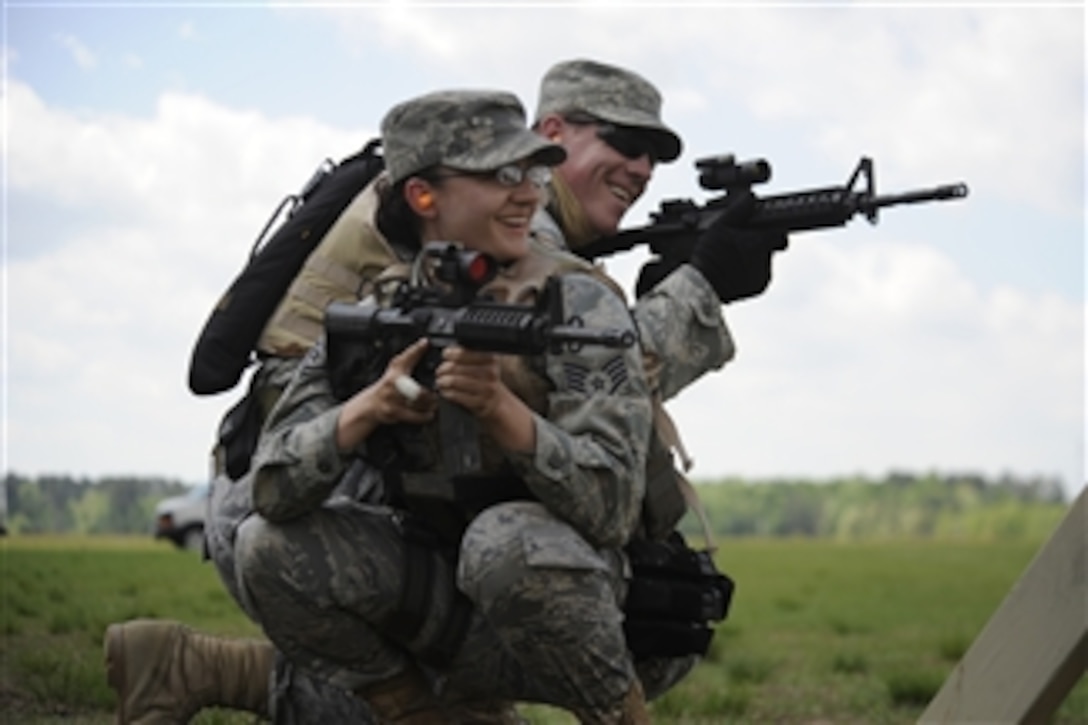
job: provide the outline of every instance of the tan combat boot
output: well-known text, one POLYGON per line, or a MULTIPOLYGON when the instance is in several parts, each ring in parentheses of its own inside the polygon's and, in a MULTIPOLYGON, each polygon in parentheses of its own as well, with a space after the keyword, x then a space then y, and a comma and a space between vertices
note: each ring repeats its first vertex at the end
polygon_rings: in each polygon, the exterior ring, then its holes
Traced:
POLYGON ((165 620, 134 620, 108 626, 104 639, 108 685, 118 693, 118 722, 122 725, 175 725, 188 722, 203 707, 218 706, 247 711, 268 718, 269 680, 274 664, 274 649, 271 643, 261 640, 224 638, 199 633, 177 622, 165 620))
POLYGON ((584 711, 580 710, 574 712, 579 721, 583 725, 650 725, 651 720, 645 699, 644 692, 640 682, 636 679, 622 701, 610 708, 603 710, 584 711))
POLYGON ((640 681, 636 679, 624 699, 620 719, 617 721, 618 725, 650 725, 651 720, 644 693, 640 681))

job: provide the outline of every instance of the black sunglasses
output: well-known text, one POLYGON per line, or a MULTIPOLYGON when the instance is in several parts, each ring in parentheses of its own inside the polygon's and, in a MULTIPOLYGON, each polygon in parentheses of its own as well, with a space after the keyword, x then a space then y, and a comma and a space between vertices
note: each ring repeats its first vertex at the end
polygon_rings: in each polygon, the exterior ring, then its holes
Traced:
POLYGON ((587 125, 592 124, 596 126, 596 134, 603 142, 629 160, 636 160, 645 155, 649 157, 651 163, 656 164, 661 158, 657 145, 652 134, 642 129, 617 125, 586 114, 576 113, 564 117, 568 122, 577 125, 587 125))

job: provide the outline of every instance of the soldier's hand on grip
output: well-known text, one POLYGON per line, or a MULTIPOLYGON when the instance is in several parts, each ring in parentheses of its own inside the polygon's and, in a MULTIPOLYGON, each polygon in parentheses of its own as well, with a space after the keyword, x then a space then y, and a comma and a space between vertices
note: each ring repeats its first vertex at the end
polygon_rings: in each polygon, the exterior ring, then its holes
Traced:
POLYGON ((772 259, 774 254, 789 247, 786 232, 779 230, 760 230, 743 228, 744 220, 754 207, 755 199, 751 192, 744 192, 736 202, 701 234, 692 253, 690 263, 699 270, 715 290, 723 304, 759 295, 768 287, 772 277, 772 259))
POLYGON ((470 350, 455 345, 443 349, 443 359, 436 371, 436 388, 443 397, 463 407, 477 417, 488 418, 499 407, 501 398, 510 394, 502 381, 498 356, 492 353, 470 350))

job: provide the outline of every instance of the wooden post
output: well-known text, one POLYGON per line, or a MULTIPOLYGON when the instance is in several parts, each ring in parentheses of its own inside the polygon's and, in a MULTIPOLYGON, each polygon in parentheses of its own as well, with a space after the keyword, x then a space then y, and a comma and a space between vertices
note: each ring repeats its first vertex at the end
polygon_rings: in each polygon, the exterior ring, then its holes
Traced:
POLYGON ((1053 535, 1032 561, 921 716, 919 723, 1043 723, 1054 713, 1088 667, 1088 494, 1086 489, 1080 493, 1053 535))

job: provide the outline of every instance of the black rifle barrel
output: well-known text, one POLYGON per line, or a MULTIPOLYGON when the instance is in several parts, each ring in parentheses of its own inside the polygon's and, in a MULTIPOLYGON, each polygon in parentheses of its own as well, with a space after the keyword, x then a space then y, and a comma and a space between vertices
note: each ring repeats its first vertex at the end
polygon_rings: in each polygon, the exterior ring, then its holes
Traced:
POLYGON ((968 195, 968 186, 962 183, 944 185, 929 189, 918 190, 890 195, 881 195, 873 197, 869 203, 879 207, 883 207, 901 204, 923 202, 938 200, 950 200, 964 198, 968 195))
POLYGON ((871 222, 875 222, 878 210, 882 208, 898 205, 965 198, 968 194, 968 187, 963 182, 938 186, 933 188, 910 191, 896 194, 872 196, 864 195, 858 195, 858 209, 863 212, 871 222))
POLYGON ((549 342, 579 345, 584 344, 616 348, 630 348, 635 342, 635 336, 632 331, 612 328, 595 329, 572 325, 561 325, 551 328, 548 332, 549 342))

